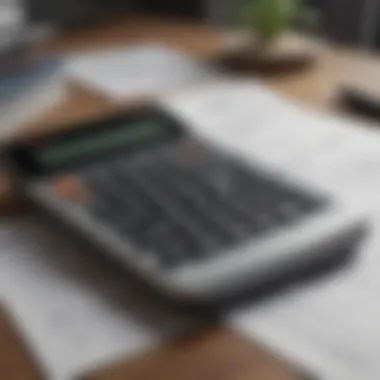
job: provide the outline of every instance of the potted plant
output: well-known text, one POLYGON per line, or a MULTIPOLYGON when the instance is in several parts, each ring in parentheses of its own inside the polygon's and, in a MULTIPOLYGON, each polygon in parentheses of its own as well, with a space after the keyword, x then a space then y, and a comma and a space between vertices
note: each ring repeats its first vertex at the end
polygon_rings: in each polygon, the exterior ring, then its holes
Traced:
POLYGON ((309 65, 314 61, 314 55, 304 46, 300 49, 294 49, 294 43, 291 48, 285 44, 281 44, 288 31, 295 27, 300 27, 303 29, 315 29, 318 23, 318 14, 311 8, 306 6, 305 1, 301 0, 249 0, 239 9, 238 22, 239 26, 244 30, 249 37, 245 44, 240 49, 229 56, 228 61, 229 65, 240 66, 240 68, 245 68, 256 69, 261 71, 278 72, 300 69, 309 65))

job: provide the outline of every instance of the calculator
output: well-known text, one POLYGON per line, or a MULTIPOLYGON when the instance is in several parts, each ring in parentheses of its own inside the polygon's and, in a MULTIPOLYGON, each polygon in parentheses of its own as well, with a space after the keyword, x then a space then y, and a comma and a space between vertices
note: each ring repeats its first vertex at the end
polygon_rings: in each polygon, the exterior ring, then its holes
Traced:
POLYGON ((339 205, 328 196, 283 175, 271 171, 261 163, 243 159, 195 134, 185 120, 158 105, 140 109, 35 139, 12 142, 7 154, 11 167, 16 170, 26 196, 36 205, 98 247, 104 256, 113 260, 162 295, 184 302, 206 304, 233 297, 253 289, 259 289, 291 274, 315 267, 321 262, 343 258, 352 253, 366 231, 365 219, 339 205))

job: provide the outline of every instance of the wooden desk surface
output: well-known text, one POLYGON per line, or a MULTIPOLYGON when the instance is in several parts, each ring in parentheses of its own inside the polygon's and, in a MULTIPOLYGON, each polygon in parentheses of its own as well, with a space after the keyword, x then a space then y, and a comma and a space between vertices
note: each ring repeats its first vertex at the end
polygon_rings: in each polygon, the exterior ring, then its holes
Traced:
MULTIPOLYGON (((69 52, 95 48, 115 46, 147 40, 163 41, 172 46, 200 58, 210 57, 220 52, 222 45, 221 33, 208 26, 197 25, 187 22, 160 19, 152 17, 138 17, 130 15, 108 25, 84 31, 73 31, 52 39, 38 48, 42 51, 69 52)), ((267 79, 268 85, 277 91, 290 97, 310 105, 330 110, 334 110, 334 99, 340 84, 349 81, 356 77, 360 79, 366 85, 380 88, 380 68, 379 61, 375 58, 339 48, 334 48, 321 44, 316 65, 311 69, 299 74, 277 78, 267 79)), ((24 133, 49 128, 58 128, 65 124, 96 117, 112 111, 116 106, 101 96, 89 92, 75 84, 69 84, 68 96, 66 100, 43 114, 31 124, 25 127, 24 133)), ((0 179, 0 200, 3 204, 12 205, 12 188, 4 175, 0 179)), ((202 341, 208 339, 207 334, 202 334, 202 341)), ((215 333, 210 332, 211 340, 215 333)))
MULTIPOLYGON (((220 326, 216 325, 181 337, 162 346, 132 358, 128 358, 111 363, 108 368, 93 368, 88 374, 78 374, 78 380, 155 380, 159 379, 172 380, 193 380, 204 379, 231 380, 249 379, 254 380, 314 380, 315 378, 275 356, 253 342, 239 335, 220 326)), ((9 314, 0 307, 0 380, 55 380, 47 378, 38 366, 31 352, 25 344, 9 314)))

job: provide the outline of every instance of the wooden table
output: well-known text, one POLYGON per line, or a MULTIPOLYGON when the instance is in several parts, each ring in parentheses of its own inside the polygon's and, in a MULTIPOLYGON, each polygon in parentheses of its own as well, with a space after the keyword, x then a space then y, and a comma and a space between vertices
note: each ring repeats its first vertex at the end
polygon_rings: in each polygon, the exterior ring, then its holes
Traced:
MULTIPOLYGON (((66 52, 81 51, 94 48, 116 46, 148 40, 162 41, 195 57, 207 59, 219 53, 223 45, 221 32, 209 26, 197 25, 187 22, 144 16, 129 15, 125 16, 106 25, 89 30, 72 31, 54 38, 39 47, 40 51, 57 52, 66 52)), ((315 66, 309 70, 292 75, 265 79, 268 85, 276 91, 303 103, 330 111, 335 111, 335 98, 340 85, 357 77, 366 85, 380 88, 380 68, 379 61, 374 57, 357 53, 341 48, 328 46, 317 43, 319 52, 315 66)), ((59 128, 66 124, 100 116, 111 112, 117 107, 100 95, 92 93, 73 83, 69 83, 68 98, 60 104, 49 110, 24 128, 23 133, 27 134, 52 128, 59 128)), ((0 204, 11 206, 12 188, 4 174, 0 179, 0 204)), ((215 339, 215 331, 200 335, 199 346, 209 339, 215 339)), ((122 104, 124 108, 134 104, 122 104)), ((221 336, 226 336, 223 331, 221 336)))

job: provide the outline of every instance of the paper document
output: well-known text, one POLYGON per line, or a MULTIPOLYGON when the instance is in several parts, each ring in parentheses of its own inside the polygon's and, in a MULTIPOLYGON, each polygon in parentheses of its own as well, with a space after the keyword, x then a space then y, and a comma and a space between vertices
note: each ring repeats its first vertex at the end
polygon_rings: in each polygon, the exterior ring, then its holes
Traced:
POLYGON ((130 97, 150 96, 168 92, 195 83, 202 83, 219 79, 219 73, 214 69, 204 63, 195 61, 178 51, 169 48, 161 44, 140 44, 142 45, 131 46, 92 52, 75 56, 67 61, 67 67, 68 75, 78 82, 115 100, 120 100, 130 97))
POLYGON ((137 292, 131 285, 127 277, 115 274, 102 260, 98 261, 92 256, 87 247, 68 242, 67 236, 53 233, 50 227, 31 216, 9 220, 3 220, 0 224, 0 299, 10 311, 49 380, 69 380, 77 378, 81 374, 129 355, 133 356, 144 350, 157 345, 180 331, 184 331, 197 322, 177 316, 155 305, 153 300, 137 292))
POLYGON ((379 379, 380 367, 379 359, 380 351, 380 282, 379 278, 380 258, 379 254, 380 240, 380 217, 374 223, 374 232, 370 239, 359 252, 358 260, 347 268, 328 279, 288 293, 279 295, 277 299, 271 299, 263 304, 236 312, 229 317, 228 324, 242 333, 262 342, 280 354, 314 372, 318 379, 341 380, 355 380, 359 379, 374 380, 379 379))

